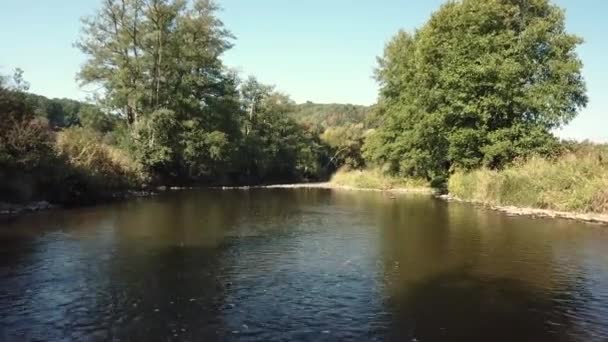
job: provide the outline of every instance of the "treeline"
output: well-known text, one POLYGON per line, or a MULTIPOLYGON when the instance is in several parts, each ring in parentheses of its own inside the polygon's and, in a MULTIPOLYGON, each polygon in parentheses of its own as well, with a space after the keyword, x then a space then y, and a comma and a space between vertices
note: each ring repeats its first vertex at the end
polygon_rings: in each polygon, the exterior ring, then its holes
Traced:
POLYGON ((262 85, 252 78, 239 83, 231 103, 224 103, 233 107, 229 117, 209 111, 207 117, 184 117, 167 108, 157 110, 130 124, 118 114, 105 112, 97 106, 70 100, 53 100, 27 93, 26 83, 10 82, 5 78, 0 85, 0 111, 4 120, 0 130, 0 201, 19 202, 43 199, 59 202, 79 202, 111 197, 124 190, 159 185, 211 184, 216 185, 255 184, 263 182, 299 181, 325 178, 334 167, 329 158, 331 147, 322 142, 319 135, 323 131, 309 130, 292 118, 295 105, 287 96, 274 92, 272 87, 262 85), (216 125, 226 125, 213 130, 208 130, 215 115, 216 125))
POLYGON ((92 105, 65 99, 51 99, 27 93, 28 85, 23 79, 22 73, 19 69, 12 80, 0 76, 0 115, 2 119, 0 126, 0 202, 26 202, 34 200, 47 200, 64 203, 77 201, 81 202, 116 196, 118 191, 135 188, 144 183, 145 177, 142 168, 114 144, 115 140, 113 136, 119 120, 111 115, 105 114, 92 105))
POLYGON ((307 104, 298 107, 288 96, 250 77, 244 79, 222 64, 221 56, 232 46, 233 37, 216 15, 218 8, 212 1, 201 0, 181 1, 159 0, 106 0, 95 14, 83 20, 82 34, 76 45, 88 57, 77 77, 83 86, 91 85, 100 90, 93 105, 65 99, 49 99, 28 93, 22 71, 17 71, 12 80, 4 79, 0 91, 4 105, 0 106, 0 114, 5 118, 0 137, 0 188, 3 201, 28 201, 34 199, 48 199, 64 202, 111 196, 119 191, 150 186, 200 184, 224 185, 303 181, 324 179, 347 160, 340 142, 323 134, 333 125, 359 122, 366 113, 365 107, 332 105, 332 110, 325 111, 327 106, 307 104), (305 117, 325 118, 322 125, 311 125, 305 117), (307 115, 298 115, 305 106, 307 115))
POLYGON ((373 106, 367 106, 348 104, 321 104, 309 101, 297 105, 294 112, 292 113, 292 117, 303 124, 310 127, 318 126, 322 129, 326 129, 331 127, 346 126, 353 124, 363 124, 368 125, 372 124, 371 119, 373 111, 373 106))
POLYGON ((399 31, 386 46, 375 75, 380 85, 379 103, 371 107, 333 104, 295 103, 287 96, 251 77, 243 78, 222 63, 222 54, 232 47, 233 37, 216 15, 218 7, 209 0, 104 0, 98 12, 83 20, 82 35, 76 46, 88 57, 78 76, 83 86, 91 85, 100 90, 95 105, 68 100, 50 100, 25 93, 27 86, 20 72, 0 86, 2 122, 0 140, 0 186, 5 199, 62 194, 59 198, 79 198, 83 195, 160 184, 248 184, 301 181, 325 179, 337 169, 375 169, 367 175, 386 174, 393 179, 400 177, 425 181, 437 187, 446 187, 450 176, 480 169, 501 170, 535 157, 556 158, 578 147, 560 142, 551 132, 571 121, 588 101, 576 48, 583 40, 565 31, 564 12, 548 0, 469 0, 445 2, 423 26, 413 32, 399 31))

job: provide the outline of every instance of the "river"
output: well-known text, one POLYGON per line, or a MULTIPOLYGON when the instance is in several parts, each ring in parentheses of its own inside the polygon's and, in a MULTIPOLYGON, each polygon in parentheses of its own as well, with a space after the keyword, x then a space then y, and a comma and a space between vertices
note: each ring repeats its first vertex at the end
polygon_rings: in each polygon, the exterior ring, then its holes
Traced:
POLYGON ((560 220, 513 217, 461 203, 448 203, 423 195, 392 195, 374 192, 336 191, 321 189, 256 189, 248 190, 209 190, 173 192, 153 197, 93 207, 52 211, 20 217, 0 224, 0 341, 451 341, 608 341, 608 228, 600 226, 560 220))

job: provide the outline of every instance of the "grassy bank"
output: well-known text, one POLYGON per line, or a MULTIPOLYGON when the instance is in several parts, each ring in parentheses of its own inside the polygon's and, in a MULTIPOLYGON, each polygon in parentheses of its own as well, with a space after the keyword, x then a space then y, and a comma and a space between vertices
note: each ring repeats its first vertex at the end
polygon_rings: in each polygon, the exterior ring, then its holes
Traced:
POLYGON ((473 201, 496 206, 512 206, 534 208, 583 213, 595 213, 604 214, 608 213, 608 156, 605 150, 591 150, 571 152, 552 160, 540 158, 532 158, 524 162, 517 163, 500 171, 482 169, 466 173, 460 172, 453 174, 450 178, 448 187, 450 194, 462 200, 473 201))
POLYGON ((148 180, 142 166, 117 147, 104 143, 102 134, 88 129, 77 127, 68 128, 58 132, 54 132, 44 125, 33 122, 16 126, 3 137, 5 149, 1 150, 0 167, 0 202, 10 203, 18 205, 39 201, 46 201, 59 204, 74 204, 89 203, 112 198, 127 191, 141 188, 148 180))
POLYGON ((341 169, 330 179, 330 184, 338 186, 365 189, 389 190, 400 189, 416 191, 429 191, 430 189, 428 182, 420 179, 414 179, 391 176, 384 173, 377 169, 357 170, 351 170, 341 169))

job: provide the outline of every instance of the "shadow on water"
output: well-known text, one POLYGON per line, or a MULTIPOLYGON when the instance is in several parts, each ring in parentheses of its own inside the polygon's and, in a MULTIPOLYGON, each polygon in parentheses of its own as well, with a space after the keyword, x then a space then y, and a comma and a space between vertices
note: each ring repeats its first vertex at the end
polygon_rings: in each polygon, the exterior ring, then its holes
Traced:
POLYGON ((571 326, 570 320, 561 314, 556 301, 514 279, 482 279, 469 275, 464 270, 434 276, 411 285, 403 295, 391 299, 388 305, 393 308, 392 326, 389 333, 390 340, 409 341, 528 341, 578 341, 567 333, 571 326))

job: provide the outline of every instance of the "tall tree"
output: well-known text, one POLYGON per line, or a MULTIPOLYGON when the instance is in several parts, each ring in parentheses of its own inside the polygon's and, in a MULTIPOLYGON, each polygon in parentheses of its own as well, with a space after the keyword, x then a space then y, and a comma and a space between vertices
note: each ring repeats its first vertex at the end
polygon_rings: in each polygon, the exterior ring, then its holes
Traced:
POLYGON ((218 8, 212 0, 103 0, 102 7, 95 15, 84 19, 82 36, 77 45, 89 58, 78 75, 83 84, 100 84, 103 88, 104 98, 109 107, 120 112, 131 125, 143 116, 163 108, 171 109, 180 115, 205 115, 205 109, 226 91, 223 84, 226 77, 220 58, 223 52, 231 47, 231 35, 215 15, 218 8))
POLYGON ((250 181, 269 180, 283 180, 314 177, 318 176, 321 170, 321 164, 322 148, 318 137, 315 133, 308 131, 291 117, 296 104, 287 96, 274 90, 274 87, 260 83, 254 77, 250 77, 240 86, 243 118, 242 123, 244 136, 240 147, 241 157, 240 169, 250 181))
POLYGON ((387 46, 383 57, 379 59, 377 78, 381 86, 379 106, 382 124, 366 145, 366 156, 374 162, 387 165, 393 172, 430 177, 444 174, 451 168, 469 168, 483 165, 498 167, 520 155, 533 152, 547 153, 554 140, 551 130, 568 123, 586 103, 585 86, 581 73, 582 64, 574 50, 583 40, 565 31, 564 11, 546 0, 463 0, 444 4, 422 28, 413 33, 399 32, 387 46))

